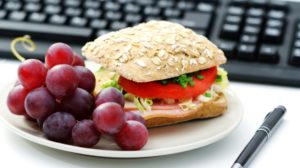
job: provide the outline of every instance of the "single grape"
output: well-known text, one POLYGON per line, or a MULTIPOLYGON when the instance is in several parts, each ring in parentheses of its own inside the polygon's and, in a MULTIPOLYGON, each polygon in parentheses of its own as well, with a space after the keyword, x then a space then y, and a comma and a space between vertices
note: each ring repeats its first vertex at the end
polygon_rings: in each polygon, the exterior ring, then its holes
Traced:
POLYGON ((85 66, 85 65, 83 57, 76 53, 74 53, 74 57, 72 65, 75 66, 85 66))
POLYGON ((125 125, 124 126, 120 131, 120 132, 115 135, 115 140, 118 145, 119 146, 124 150, 138 150, 140 149, 147 143, 148 139, 148 131, 146 127, 141 123, 137 121, 129 120, 131 121, 126 121, 125 125))
POLYGON ((18 68, 18 77, 20 82, 26 89, 31 90, 38 87, 42 86, 44 84, 47 73, 47 70, 43 63, 41 61, 34 59, 28 59, 21 63, 19 67, 18 68))
POLYGON ((88 69, 82 66, 75 66, 74 68, 79 78, 79 83, 78 87, 79 87, 89 92, 92 92, 94 90, 95 86, 95 82, 96 80, 94 74, 88 69))
POLYGON ((137 112, 133 112, 130 111, 126 112, 125 113, 125 119, 126 121, 131 120, 139 121, 140 122, 144 125, 145 125, 145 121, 143 117, 139 114, 137 112))
POLYGON ((74 57, 72 48, 68 45, 64 43, 53 43, 48 49, 46 53, 45 59, 45 63, 46 67, 50 69, 56 65, 63 64, 65 64, 72 65, 74 57))
POLYGON ((46 85, 49 90, 57 99, 61 99, 66 96, 73 94, 78 85, 79 81, 77 74, 73 67, 69 65, 64 64, 62 65, 58 65, 49 70, 47 75, 46 78, 46 85))
POLYGON ((65 112, 56 112, 52 114, 44 121, 43 126, 43 132, 44 132, 46 137, 51 140, 56 141, 62 142, 66 142, 71 139, 72 128, 73 128, 76 123, 76 119, 70 114, 65 112))
POLYGON ((112 102, 108 102, 100 105, 94 110, 93 115, 93 119, 96 129, 102 133, 104 133, 112 135, 118 133, 123 126, 125 121, 124 117, 124 113, 122 108, 119 104, 112 102))
POLYGON ((77 88, 73 94, 62 99, 61 103, 60 104, 60 108, 58 108, 62 111, 65 111, 70 113, 74 115, 75 118, 79 120, 89 118, 91 115, 94 109, 94 98, 91 94, 84 90, 80 88, 77 88))
POLYGON ((25 106, 24 105, 25 99, 28 93, 28 90, 26 89, 21 85, 18 85, 13 88, 12 89, 9 93, 7 99, 7 105, 10 111, 14 114, 18 115, 22 115, 26 114, 25 106))
POLYGON ((92 147, 97 144, 100 138, 100 134, 95 128, 92 120, 83 120, 78 122, 77 122, 75 126, 73 127, 72 132, 72 139, 74 144, 78 146, 87 147, 92 147))
POLYGON ((31 117, 35 119, 43 118, 51 114, 55 111, 55 103, 56 105, 55 99, 45 87, 41 87, 33 90, 26 96, 25 103, 25 107, 27 114, 31 117))
POLYGON ((98 106, 106 102, 113 102, 117 103, 122 106, 123 108, 125 103, 124 98, 121 92, 117 89, 113 87, 109 87, 100 91, 97 95, 95 99, 95 105, 98 106))

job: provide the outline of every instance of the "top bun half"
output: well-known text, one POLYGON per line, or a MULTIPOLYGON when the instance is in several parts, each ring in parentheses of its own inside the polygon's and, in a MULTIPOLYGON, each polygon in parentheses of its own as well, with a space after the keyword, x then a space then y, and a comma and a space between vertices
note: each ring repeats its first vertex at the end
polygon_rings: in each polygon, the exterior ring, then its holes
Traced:
POLYGON ((130 80, 137 82, 147 82, 166 79, 208 68, 222 64, 226 62, 226 58, 223 52, 205 37, 197 34, 190 29, 184 27, 176 23, 165 21, 151 21, 149 22, 140 24, 136 26, 123 29, 115 32, 111 32, 101 36, 91 42, 86 43, 82 50, 82 54, 89 59, 101 64, 101 66, 110 71, 113 71, 130 80))

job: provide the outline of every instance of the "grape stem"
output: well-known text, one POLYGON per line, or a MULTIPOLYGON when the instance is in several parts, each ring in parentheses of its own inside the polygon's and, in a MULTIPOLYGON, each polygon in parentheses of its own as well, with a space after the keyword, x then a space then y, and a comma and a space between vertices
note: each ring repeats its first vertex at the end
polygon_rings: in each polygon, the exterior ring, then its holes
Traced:
POLYGON ((13 39, 10 45, 11 50, 13 54, 16 58, 22 62, 26 60, 25 59, 22 55, 20 55, 16 48, 16 44, 20 42, 21 42, 22 46, 27 50, 31 52, 32 52, 36 49, 36 45, 35 44, 31 39, 29 35, 25 35, 21 37, 15 37, 17 38, 13 39))

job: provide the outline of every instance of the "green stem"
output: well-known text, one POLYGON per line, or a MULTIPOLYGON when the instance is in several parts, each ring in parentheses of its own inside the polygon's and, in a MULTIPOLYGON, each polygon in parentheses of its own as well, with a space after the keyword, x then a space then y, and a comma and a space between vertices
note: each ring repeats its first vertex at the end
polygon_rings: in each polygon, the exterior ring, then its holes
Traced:
POLYGON ((32 52, 36 49, 36 45, 35 44, 31 39, 29 35, 25 35, 25 36, 14 38, 16 39, 13 39, 10 45, 11 50, 13 54, 16 58, 22 62, 26 60, 25 59, 22 55, 20 55, 16 48, 16 44, 20 42, 23 42, 21 43, 24 48, 29 51, 32 52))

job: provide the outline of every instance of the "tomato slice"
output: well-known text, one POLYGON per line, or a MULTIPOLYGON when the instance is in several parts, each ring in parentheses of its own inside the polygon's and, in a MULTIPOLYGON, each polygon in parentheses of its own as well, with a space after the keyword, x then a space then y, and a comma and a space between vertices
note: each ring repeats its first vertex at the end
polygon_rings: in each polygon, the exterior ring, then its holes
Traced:
POLYGON ((119 79, 119 85, 127 92, 139 97, 144 98, 164 98, 181 99, 185 99, 197 96, 198 95, 203 94, 214 82, 216 78, 217 74, 217 69, 218 68, 214 67, 209 69, 200 71, 199 72, 200 76, 201 75, 205 77, 203 79, 199 79, 195 77, 193 77, 193 78, 195 85, 193 86, 188 85, 184 88, 178 84, 174 83, 169 83, 163 86, 160 82, 156 81, 141 83, 135 82, 127 79, 121 76, 119 79))

